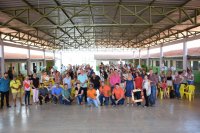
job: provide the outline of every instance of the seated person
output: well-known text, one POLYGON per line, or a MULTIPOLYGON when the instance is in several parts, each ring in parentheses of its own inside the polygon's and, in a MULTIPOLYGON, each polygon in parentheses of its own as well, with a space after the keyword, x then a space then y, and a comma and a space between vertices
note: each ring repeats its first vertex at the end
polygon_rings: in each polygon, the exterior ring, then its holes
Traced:
POLYGON ((76 90, 75 95, 75 96, 77 100, 77 103, 80 105, 82 105, 83 95, 84 92, 80 85, 80 83, 77 83, 76 87, 77 86, 75 89, 76 90))
POLYGON ((124 91, 120 86, 118 82, 117 84, 116 82, 115 87, 112 92, 112 98, 111 96, 112 104, 113 106, 118 105, 123 105, 124 103, 124 91))
POLYGON ((68 105, 70 105, 72 101, 70 94, 70 89, 69 91, 68 85, 66 82, 64 85, 64 89, 62 91, 62 98, 63 102, 62 100, 63 104, 68 105))
POLYGON ((43 86, 45 85, 42 83, 40 83, 39 94, 39 101, 41 106, 44 99, 45 103, 49 102, 50 98, 49 100, 49 93, 47 88, 43 86))
POLYGON ((52 88, 52 93, 53 101, 56 105, 59 101, 60 105, 62 102, 62 89, 59 84, 60 83, 56 83, 56 87, 52 88))
POLYGON ((100 92, 99 99, 101 107, 103 104, 108 105, 109 105, 109 98, 111 94, 111 89, 107 84, 106 86, 103 80, 101 83, 101 87, 99 89, 100 92))
POLYGON ((90 107, 92 103, 93 104, 94 104, 95 107, 98 107, 98 102, 96 96, 97 96, 96 91, 96 89, 94 89, 94 84, 90 83, 89 88, 87 91, 87 102, 90 107))

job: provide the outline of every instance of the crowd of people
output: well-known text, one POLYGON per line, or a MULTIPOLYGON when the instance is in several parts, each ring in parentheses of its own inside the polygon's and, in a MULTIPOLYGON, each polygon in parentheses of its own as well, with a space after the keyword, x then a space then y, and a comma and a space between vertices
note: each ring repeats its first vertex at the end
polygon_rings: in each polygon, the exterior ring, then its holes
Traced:
POLYGON ((34 73, 25 77, 21 74, 17 75, 14 74, 10 76, 8 72, 5 72, 3 76, 0 80, 1 108, 5 107, 4 106, 4 99, 6 99, 6 105, 9 109, 11 107, 9 103, 9 92, 12 92, 13 106, 16 107, 17 105, 17 101, 19 100, 21 106, 29 106, 33 104, 39 104, 41 105, 48 102, 56 104, 60 104, 69 105, 76 104, 81 105, 85 104, 89 106, 95 105, 95 107, 112 105, 113 106, 124 105, 125 103, 128 105, 134 105, 146 107, 155 106, 156 100, 158 95, 160 91, 164 91, 164 98, 174 98, 180 99, 180 91, 179 93, 180 84, 194 84, 194 76, 191 70, 186 70, 178 72, 169 69, 166 71, 161 71, 160 74, 156 72, 154 73, 152 69, 149 69, 148 72, 143 68, 138 68, 131 65, 124 64, 114 65, 104 65, 102 62, 99 67, 99 75, 96 74, 90 65, 73 66, 69 65, 66 70, 62 70, 62 72, 57 71, 52 69, 48 71, 44 71, 39 74, 34 73))

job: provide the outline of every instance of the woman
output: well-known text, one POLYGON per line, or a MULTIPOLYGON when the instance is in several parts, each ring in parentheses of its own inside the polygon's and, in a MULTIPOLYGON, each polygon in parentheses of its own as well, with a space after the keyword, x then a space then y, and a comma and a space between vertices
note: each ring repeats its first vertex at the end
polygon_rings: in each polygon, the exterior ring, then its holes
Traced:
POLYGON ((77 100, 77 103, 80 105, 82 105, 83 93, 84 93, 83 89, 81 89, 80 83, 77 83, 76 87, 77 86, 75 89, 76 90, 75 95, 75 96, 77 100))
POLYGON ((174 87, 175 93, 175 97, 179 99, 180 97, 180 93, 179 88, 180 90, 180 85, 183 81, 184 80, 182 76, 181 75, 181 74, 176 73, 174 81, 174 87))
POLYGON ((173 89, 172 78, 172 71, 170 69, 167 74, 167 86, 171 88, 172 89, 173 89))
POLYGON ((31 88, 30 84, 31 86, 31 81, 30 81, 28 76, 26 76, 24 82, 23 80, 23 85, 25 92, 25 105, 28 106, 26 105, 31 105, 30 102, 30 92, 31 88), (28 104, 27 102, 28 99, 28 104))
POLYGON ((125 94, 127 101, 127 105, 130 104, 132 99, 131 100, 132 96, 132 92, 135 88, 135 83, 132 77, 132 74, 130 73, 129 72, 128 77, 125 83, 125 94))
POLYGON ((147 75, 144 76, 143 85, 143 89, 145 101, 145 106, 148 107, 149 105, 149 97, 151 93, 151 87, 150 82, 147 75))
POLYGON ((188 85, 193 85, 194 83, 194 75, 193 75, 191 70, 189 70, 187 76, 187 81, 188 85))

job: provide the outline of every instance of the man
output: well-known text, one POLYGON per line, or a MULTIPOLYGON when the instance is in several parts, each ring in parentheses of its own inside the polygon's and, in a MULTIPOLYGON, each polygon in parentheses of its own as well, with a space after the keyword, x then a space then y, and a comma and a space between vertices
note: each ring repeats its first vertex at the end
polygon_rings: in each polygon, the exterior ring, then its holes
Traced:
POLYGON ((95 90, 99 89, 100 85, 100 77, 99 76, 95 74, 95 71, 94 73, 93 71, 92 76, 90 80, 90 82, 94 84, 94 89, 97 89, 95 90))
POLYGON ((53 88, 52 91, 53 100, 56 105, 58 102, 58 100, 61 105, 62 101, 62 89, 59 85, 59 83, 56 83, 56 87, 53 88))
POLYGON ((4 97, 6 97, 6 101, 7 107, 8 108, 12 107, 9 105, 9 88, 10 80, 8 78, 8 74, 6 71, 4 74, 4 77, 0 79, 0 86, 1 100, 1 110, 3 108, 4 104, 4 97))
POLYGON ((17 80, 16 75, 13 75, 13 80, 11 80, 10 85, 11 90, 13 98, 14 106, 15 108, 16 106, 16 102, 17 98, 19 98, 21 106, 23 106, 22 101, 22 93, 21 86, 22 88, 20 80, 17 80))
POLYGON ((33 101, 36 105, 38 103, 39 99, 38 100, 39 94, 39 79, 36 75, 36 73, 34 73, 33 76, 34 77, 30 80, 32 80, 32 84, 33 86, 32 85, 33 97, 33 101))
POLYGON ((103 80, 101 83, 101 87, 99 89, 100 93, 99 98, 100 104, 102 107, 104 103, 106 106, 109 105, 109 98, 111 93, 111 89, 107 84, 106 86, 103 80), (103 100, 104 98, 104 102, 103 100))
POLYGON ((89 90, 87 92, 87 97, 88 95, 87 99, 88 105, 91 106, 91 104, 95 104, 93 105, 98 108, 98 102, 96 98, 97 94, 96 95, 96 90, 94 89, 94 85, 91 83, 89 86, 89 90))
POLYGON ((112 92, 112 96, 111 101, 112 99, 112 104, 113 106, 118 105, 123 105, 124 103, 124 91, 120 86, 118 82, 117 84, 116 82, 115 87, 112 92))
POLYGON ((71 95, 70 91, 68 87, 68 86, 67 82, 65 85, 64 83, 64 89, 62 91, 62 100, 63 104, 67 105, 71 105, 72 99, 70 95, 71 95))
POLYGON ((43 103, 43 99, 45 102, 46 103, 50 101, 49 97, 49 93, 47 88, 43 86, 45 85, 42 83, 40 83, 39 96, 39 101, 41 106, 43 103))
POLYGON ((153 74, 153 70, 151 68, 149 71, 149 75, 148 79, 150 80, 151 84, 151 93, 149 103, 150 101, 150 106, 154 106, 155 105, 156 97, 156 91, 157 87, 156 89, 157 82, 157 78, 155 74, 153 74))
POLYGON ((83 71, 85 70, 81 70, 81 72, 78 76, 78 79, 81 84, 81 87, 84 92, 85 101, 87 104, 87 83, 88 79, 87 74, 83 71))

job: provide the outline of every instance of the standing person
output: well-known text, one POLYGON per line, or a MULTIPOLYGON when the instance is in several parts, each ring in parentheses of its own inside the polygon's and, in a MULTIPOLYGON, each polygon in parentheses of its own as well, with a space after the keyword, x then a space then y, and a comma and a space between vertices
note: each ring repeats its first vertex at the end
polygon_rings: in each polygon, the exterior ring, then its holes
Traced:
POLYGON ((124 90, 120 87, 119 83, 116 83, 115 87, 112 92, 112 96, 111 101, 112 99, 112 104, 113 106, 118 105, 123 105, 124 103, 124 90))
POLYGON ((59 84, 60 83, 56 83, 56 88, 55 86, 52 90, 53 101, 55 104, 60 103, 61 105, 62 101, 62 89, 59 84))
POLYGON ((1 100, 1 110, 3 108, 4 104, 4 97, 6 97, 6 101, 7 107, 8 108, 12 107, 9 105, 9 87, 10 81, 8 77, 8 73, 6 71, 4 74, 4 77, 0 79, 0 86, 1 100))
POLYGON ((111 94, 111 88, 103 82, 106 82, 104 81, 101 82, 101 87, 99 89, 100 93, 99 98, 100 104, 102 107, 104 103, 106 106, 109 105, 109 98, 111 94))
POLYGON ((11 90, 13 98, 14 106, 15 108, 16 106, 16 102, 17 98, 19 98, 21 106, 23 106, 22 101, 22 97, 21 86, 22 88, 21 84, 20 79, 19 81, 16 77, 18 76, 14 75, 13 76, 13 80, 11 80, 10 85, 11 90))
POLYGON ((180 85, 183 81, 184 80, 181 75, 182 74, 178 74, 178 71, 175 75, 174 83, 175 97, 178 99, 180 99, 180 93, 179 88, 180 90, 180 85))
POLYGON ((99 76, 95 74, 95 71, 94 73, 93 71, 92 76, 90 80, 90 82, 94 84, 94 89, 98 90, 100 86, 100 81, 101 81, 99 76))
POLYGON ((32 86, 33 96, 33 101, 36 105, 39 101, 39 98, 38 100, 39 94, 39 79, 36 75, 36 73, 34 73, 33 76, 32 80, 31 78, 32 82, 32 86))
POLYGON ((71 94, 72 85, 71 78, 69 74, 70 73, 66 73, 66 75, 64 79, 63 80, 63 85, 67 84, 68 86, 68 90, 71 94))
MULTIPOLYGON (((139 73, 140 72, 136 72, 135 76, 136 76, 134 80, 135 80, 135 87, 136 89, 140 89, 141 91, 140 92, 142 93, 136 92, 134 93, 136 98, 137 99, 141 99, 141 95, 143 95, 142 92, 143 89, 142 88, 143 79, 142 78, 139 73)), ((141 106, 141 102, 137 102, 138 107, 140 104, 141 106)))
POLYGON ((129 72, 127 80, 125 82, 125 94, 127 101, 127 105, 130 104, 131 104, 132 98, 132 92, 135 88, 135 83, 132 77, 132 74, 130 73, 129 72))
POLYGON ((94 89, 94 86, 92 82, 89 86, 89 89, 87 91, 87 97, 88 95, 87 100, 88 106, 91 106, 92 103, 95 107, 99 108, 98 107, 98 102, 96 96, 97 96, 96 91, 96 89, 94 89))
POLYGON ((84 92, 80 85, 80 83, 77 83, 76 86, 75 91, 76 89, 75 96, 77 100, 77 103, 80 105, 82 105, 82 101, 84 92))
POLYGON ((144 94, 145 102, 145 107, 149 107, 149 97, 151 93, 151 85, 147 75, 145 75, 144 78, 143 82, 143 86, 142 86, 144 94))
POLYGON ((157 79, 155 74, 154 74, 152 69, 150 69, 149 74, 149 79, 151 82, 151 89, 150 102, 150 106, 154 106, 156 101, 156 89, 157 79))
POLYGON ((168 87, 166 81, 166 79, 164 78, 161 83, 161 89, 162 89, 164 94, 164 98, 168 98, 169 96, 168 92, 167 94, 168 90, 167 92, 168 87))
POLYGON ((31 105, 30 102, 30 95, 31 85, 31 81, 30 81, 28 76, 26 76, 24 82, 23 80, 23 85, 25 92, 25 103, 26 107, 27 105, 31 105), (28 102, 27 103, 27 101, 28 101, 28 102))
POLYGON ((87 74, 83 71, 85 70, 81 70, 81 74, 78 75, 78 79, 81 84, 81 87, 84 92, 84 95, 83 95, 85 99, 86 104, 87 102, 87 83, 88 79, 87 74))
POLYGON ((114 69, 114 70, 113 74, 112 72, 109 78, 110 84, 111 86, 111 90, 113 90, 116 83, 120 83, 120 76, 117 70, 118 69, 114 69))
POLYGON ((167 80, 167 86, 171 88, 172 90, 173 88, 172 79, 173 81, 172 76, 172 71, 170 69, 167 74, 167 78, 166 76, 167 80))

